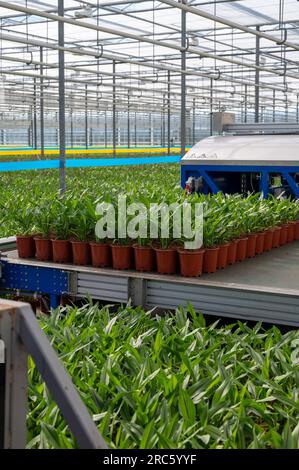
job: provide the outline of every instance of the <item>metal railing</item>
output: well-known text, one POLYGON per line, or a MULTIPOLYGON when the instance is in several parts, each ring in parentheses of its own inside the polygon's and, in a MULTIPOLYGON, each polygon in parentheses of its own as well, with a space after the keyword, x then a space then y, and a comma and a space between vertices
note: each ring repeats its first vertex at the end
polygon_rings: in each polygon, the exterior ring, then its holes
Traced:
POLYGON ((80 448, 91 449, 107 449, 107 445, 99 433, 91 417, 73 384, 70 377, 64 368, 46 336, 39 326, 31 308, 28 304, 24 303, 0 300, 0 448, 11 449, 18 449, 25 448, 26 444, 27 386, 27 369, 28 355, 31 355, 36 366, 47 386, 52 396, 63 415, 80 448))

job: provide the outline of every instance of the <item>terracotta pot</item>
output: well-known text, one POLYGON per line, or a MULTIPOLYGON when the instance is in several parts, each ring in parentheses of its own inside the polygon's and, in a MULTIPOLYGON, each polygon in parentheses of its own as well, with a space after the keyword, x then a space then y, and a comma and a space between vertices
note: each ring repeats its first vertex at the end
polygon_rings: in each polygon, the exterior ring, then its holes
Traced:
POLYGON ((287 232, 288 232, 287 241, 289 243, 295 240, 295 232, 296 222, 290 222, 288 223, 287 232))
POLYGON ((246 254, 247 258, 252 258, 256 256, 256 248, 257 234, 253 233, 252 234, 248 234, 247 239, 248 237, 247 246, 247 252, 246 254))
POLYGON ((281 227, 280 240, 280 244, 281 246, 286 244, 288 239, 288 224, 283 224, 281 227))
POLYGON ((147 246, 141 246, 136 244, 132 246, 134 249, 135 267, 137 271, 146 272, 154 271, 155 267, 155 253, 153 249, 151 247, 147 246))
POLYGON ((72 248, 73 260, 74 264, 77 265, 86 266, 90 264, 91 260, 90 246, 88 242, 76 241, 72 240, 71 243, 72 248))
POLYGON ((205 250, 202 249, 198 250, 190 250, 178 249, 180 265, 180 272, 182 276, 187 277, 197 277, 201 275, 203 270, 203 266, 204 256, 205 250))
POLYGON ((129 270, 133 268, 133 249, 131 245, 111 245, 112 255, 112 265, 114 269, 121 270, 129 270))
POLYGON ((102 268, 107 267, 111 267, 112 265, 111 249, 109 244, 107 243, 99 243, 94 242, 90 243, 91 252, 92 266, 102 268))
POLYGON ((218 256, 220 249, 219 247, 215 247, 213 248, 206 248, 206 250, 204 254, 204 258, 203 269, 204 273, 215 273, 217 269, 218 261, 218 256))
POLYGON ((280 245, 281 227, 276 227, 274 228, 273 239, 273 248, 278 248, 280 245))
POLYGON ((247 244, 248 238, 246 237, 240 238, 242 239, 237 240, 237 247, 236 260, 240 262, 245 260, 247 256, 247 244))
POLYGON ((35 247, 34 238, 31 236, 17 236, 16 239, 17 244, 18 256, 21 258, 34 258, 35 256, 35 247))
POLYGON ((72 261, 72 249, 70 241, 66 240, 54 240, 56 239, 52 240, 53 261, 57 263, 71 263, 72 261))
POLYGON ((174 274, 177 272, 178 256, 177 251, 173 248, 164 249, 155 247, 154 249, 156 254, 157 270, 158 274, 174 274))
POLYGON ((223 269, 227 266, 228 258, 228 251, 230 244, 228 243, 219 246, 218 260, 217 269, 223 269))
POLYGON ((41 261, 48 261, 52 260, 53 255, 52 254, 52 244, 50 239, 40 238, 36 237, 35 239, 34 237, 36 252, 36 258, 41 261))
POLYGON ((237 243, 236 241, 232 241, 229 245, 228 249, 227 262, 228 265, 232 265, 236 263, 237 247, 237 243))
POLYGON ((273 229, 269 229, 265 232, 264 247, 264 252, 266 252, 272 250, 273 246, 274 231, 273 229))
POLYGON ((295 240, 299 240, 299 219, 297 222, 296 220, 295 229, 295 240))
POLYGON ((258 234, 257 232, 256 247, 256 255, 259 255, 263 253, 264 251, 265 233, 266 232, 259 232, 258 234))

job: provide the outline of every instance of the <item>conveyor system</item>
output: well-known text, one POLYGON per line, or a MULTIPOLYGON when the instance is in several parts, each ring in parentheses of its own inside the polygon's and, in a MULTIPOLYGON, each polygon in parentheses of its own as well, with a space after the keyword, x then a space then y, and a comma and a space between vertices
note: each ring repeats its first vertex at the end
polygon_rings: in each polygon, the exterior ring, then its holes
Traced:
POLYGON ((51 307, 57 307, 63 294, 76 299, 92 298, 100 301, 125 304, 130 300, 134 306, 142 306, 147 309, 159 308, 165 310, 174 309, 180 305, 185 306, 190 302, 201 312, 218 317, 225 317, 295 326, 299 327, 299 287, 298 280, 299 242, 294 242, 290 245, 287 245, 256 258, 248 260, 211 275, 204 275, 199 278, 184 278, 180 276, 160 275, 156 273, 139 273, 135 271, 119 271, 108 269, 57 264, 32 260, 19 259, 15 250, 2 253, 0 260, 1 269, 0 278, 0 290, 3 294, 8 293, 27 294, 49 295, 51 302, 51 307))
POLYGON ((181 185, 189 191, 196 191, 206 193, 216 193, 220 191, 230 194, 235 193, 262 192, 266 198, 270 194, 277 196, 282 193, 298 198, 299 194, 299 124, 278 123, 252 124, 235 124, 231 122, 227 125, 224 119, 216 130, 222 135, 214 135, 204 139, 192 147, 181 160, 181 185))

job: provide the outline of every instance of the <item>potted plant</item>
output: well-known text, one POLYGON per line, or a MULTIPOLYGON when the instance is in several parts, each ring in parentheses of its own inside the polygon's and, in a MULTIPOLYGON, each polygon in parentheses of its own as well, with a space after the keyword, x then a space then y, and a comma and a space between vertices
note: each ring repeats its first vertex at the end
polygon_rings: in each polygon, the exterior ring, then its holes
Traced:
POLYGON ((56 200, 53 206, 52 234, 53 238, 52 239, 53 261, 57 263, 68 263, 72 262, 72 251, 71 244, 69 240, 70 231, 71 213, 69 201, 66 195, 65 197, 56 199, 56 200))
POLYGON ((35 233, 34 220, 34 215, 33 208, 29 205, 23 207, 18 207, 15 214, 15 220, 18 227, 18 233, 16 236, 18 255, 21 258, 35 258, 35 247, 34 238, 33 234, 35 233))
POLYGON ((36 231, 37 234, 34 238, 36 250, 36 258, 41 261, 51 261, 53 256, 52 251, 51 235, 52 225, 52 206, 50 203, 46 203, 36 209, 34 214, 36 231))
POLYGON ((90 246, 89 242, 92 236, 95 226, 95 215, 94 206, 92 202, 86 198, 80 198, 79 201, 75 202, 71 215, 70 228, 69 232, 71 236, 72 255, 74 264, 86 266, 90 264, 91 258, 90 246))
POLYGON ((137 271, 146 272, 154 271, 155 267, 155 253, 151 245, 150 238, 142 238, 138 237, 137 242, 133 246, 134 251, 135 267, 137 271))
POLYGON ((212 273, 216 272, 218 264, 218 256, 220 250, 218 244, 219 239, 217 230, 218 226, 218 220, 211 217, 205 217, 203 230, 204 234, 204 245, 205 251, 204 255, 203 270, 204 273, 212 273))
POLYGON ((112 257, 112 265, 114 269, 121 270, 129 270, 133 268, 133 250, 131 240, 127 237, 125 238, 115 238, 111 245, 112 257))
POLYGON ((111 248, 110 243, 107 239, 100 239, 95 236, 95 239, 89 243, 91 250, 91 254, 92 266, 101 268, 110 267, 112 266, 111 248))

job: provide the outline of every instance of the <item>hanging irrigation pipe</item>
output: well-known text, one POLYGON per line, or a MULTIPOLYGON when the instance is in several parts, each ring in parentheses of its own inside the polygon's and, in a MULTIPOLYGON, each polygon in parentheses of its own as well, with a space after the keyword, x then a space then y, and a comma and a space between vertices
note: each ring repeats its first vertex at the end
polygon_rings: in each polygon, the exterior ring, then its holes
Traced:
MULTIPOLYGON (((177 50, 183 53, 186 48, 172 43, 155 40, 150 38, 105 27, 95 25, 81 21, 68 18, 43 11, 14 4, 7 2, 0 1, 0 7, 6 8, 15 11, 19 11, 23 13, 37 16, 47 18, 53 21, 65 23, 75 26, 102 32, 120 37, 128 38, 154 45, 156 45, 170 49, 177 50)), ((172 0, 164 0, 169 5, 209 19, 221 23, 226 24, 232 28, 239 29, 250 34, 264 38, 277 44, 279 39, 265 33, 248 28, 240 24, 225 20, 215 15, 209 14, 198 9, 182 3, 178 3, 172 0)), ((261 71, 273 73, 280 76, 280 72, 270 68, 261 66, 250 62, 246 62, 212 54, 191 46, 189 46, 188 51, 201 57, 205 57, 246 67, 261 71)), ((299 45, 294 44, 286 41, 285 45, 299 52, 299 45)), ((299 75, 291 77, 299 79, 299 75)), ((96 56, 97 52, 92 55, 96 56)))
MULTIPOLYGON (((82 72, 82 73, 98 75, 97 71, 92 69, 88 69, 80 67, 74 66, 66 66, 65 69, 75 72, 82 72)), ((26 63, 28 66, 28 60, 18 57, 14 57, 5 55, 0 55, 0 59, 19 63, 26 63)), ((215 76, 213 76, 209 73, 205 74, 206 78, 212 78, 216 81, 221 79, 222 74, 218 68, 211 72, 213 75, 215 72, 215 76)), ((137 75, 133 78, 143 82, 154 83, 152 78, 141 77, 137 75)), ((103 83, 102 76, 113 77, 114 74, 112 72, 102 71, 100 73, 101 80, 100 85, 103 83)), ((58 64, 50 64, 45 62, 41 64, 46 68, 53 69, 58 69, 58 64)), ((127 80, 130 78, 128 75, 117 72, 114 76, 127 80)), ((277 86, 272 85, 270 89, 283 92, 284 88, 277 86)), ((41 65, 40 61, 31 60, 31 65, 41 65)), ((168 82, 159 78, 159 84, 164 85, 168 85, 168 82)), ((171 81, 172 86, 180 86, 180 82, 171 81)), ((198 89, 198 87, 188 84, 188 88, 198 89)), ((244 84, 248 85, 255 86, 254 82, 247 82, 244 84)), ((209 90, 209 86, 203 87, 202 86, 199 88, 209 90)), ((229 91, 223 90, 223 93, 230 93, 229 91)), ((235 92, 241 96, 242 96, 242 92, 235 92)), ((157 75, 155 75, 155 82, 157 82, 157 75)), ((232 81, 229 77, 225 81, 232 81)), ((182 71, 178 69, 178 74, 182 71)), ((296 93, 295 88, 292 92, 296 93)), ((2 73, 6 73, 6 69, 5 71, 2 73)), ((94 84, 98 86, 98 83, 94 84)))
MULTIPOLYGON (((179 68, 172 66, 155 63, 140 61, 119 56, 112 54, 103 53, 103 58, 110 60, 114 60, 118 62, 126 63, 153 69, 168 71, 179 74, 182 73, 196 77, 213 78, 210 74, 201 72, 191 69, 182 70, 179 68)), ((15 37, 5 34, 0 34, 0 39, 12 42, 16 42, 22 44, 26 44, 28 43, 33 46, 42 47, 54 50, 62 50, 74 54, 96 57, 98 55, 94 51, 77 48, 60 47, 54 44, 43 41, 33 39, 27 40, 20 37, 15 37)), ((220 81, 235 83, 242 85, 255 86, 255 83, 251 81, 242 79, 237 79, 230 76, 227 76, 223 73, 221 73, 220 81)), ((283 88, 262 82, 260 82, 258 87, 272 90, 283 91, 283 88)), ((296 94, 298 89, 290 89, 289 91, 296 94)), ((279 71, 276 75, 280 75, 279 71)), ((39 63, 35 61, 34 63, 39 63)))

